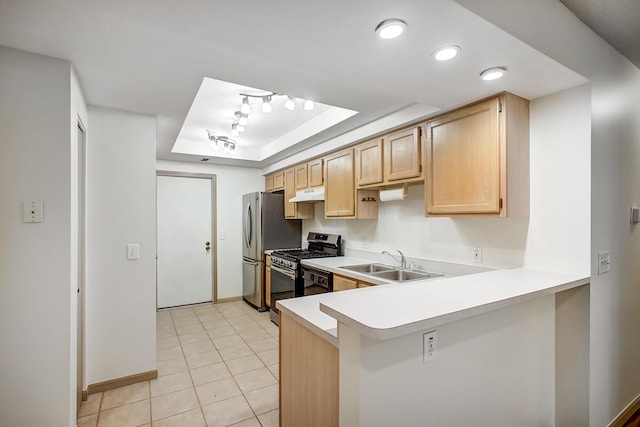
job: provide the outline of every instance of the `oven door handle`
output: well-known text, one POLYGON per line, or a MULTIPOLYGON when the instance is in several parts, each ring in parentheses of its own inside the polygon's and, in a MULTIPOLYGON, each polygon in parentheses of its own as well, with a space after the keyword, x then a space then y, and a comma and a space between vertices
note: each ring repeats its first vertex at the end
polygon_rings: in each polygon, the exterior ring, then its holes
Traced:
POLYGON ((272 263, 271 268, 271 270, 274 271, 278 272, 288 277, 293 280, 295 280, 295 272, 293 271, 288 271, 273 265, 272 263))

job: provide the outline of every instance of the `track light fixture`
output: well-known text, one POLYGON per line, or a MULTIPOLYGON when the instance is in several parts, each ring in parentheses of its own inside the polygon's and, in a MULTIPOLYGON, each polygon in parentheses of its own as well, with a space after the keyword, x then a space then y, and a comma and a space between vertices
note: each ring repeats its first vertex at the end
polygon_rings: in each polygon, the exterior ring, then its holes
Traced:
POLYGON ((221 145, 224 152, 231 155, 236 155, 236 142, 233 140, 225 136, 217 136, 213 134, 209 131, 207 131, 208 135, 209 143, 210 146, 213 151, 219 151, 221 145))
MULTIPOLYGON (((248 117, 252 110, 250 98, 258 98, 262 101, 261 110, 264 113, 269 113, 273 111, 272 98, 276 96, 283 96, 287 98, 284 104, 285 108, 291 111, 294 111, 296 106, 296 98, 288 95, 280 94, 273 92, 268 92, 259 94, 239 93, 241 100, 240 109, 234 113, 235 120, 232 124, 231 135, 236 136, 245 131, 244 126, 248 125, 248 117)), ((314 109, 315 105, 313 101, 309 99, 305 99, 303 103, 303 109, 306 111, 310 111, 314 109)))

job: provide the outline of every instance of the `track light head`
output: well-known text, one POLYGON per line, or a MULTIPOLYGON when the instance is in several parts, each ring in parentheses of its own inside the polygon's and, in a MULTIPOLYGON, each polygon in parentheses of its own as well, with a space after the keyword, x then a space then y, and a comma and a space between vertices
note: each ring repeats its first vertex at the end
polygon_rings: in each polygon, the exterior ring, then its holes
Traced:
POLYGON ((271 102, 271 96, 264 96, 262 100, 262 112, 264 113, 268 113, 272 111, 272 106, 270 102, 271 102))
POLYGON ((295 101, 293 97, 289 96, 287 100, 284 105, 284 107, 291 111, 293 111, 295 108, 295 101))
POLYGON ((315 106, 313 101, 308 99, 306 99, 303 104, 303 108, 305 111, 309 111, 313 110, 315 106))
POLYGON ((250 114, 251 112, 251 107, 249 103, 249 99, 248 96, 245 96, 242 101, 240 112, 244 114, 250 114))

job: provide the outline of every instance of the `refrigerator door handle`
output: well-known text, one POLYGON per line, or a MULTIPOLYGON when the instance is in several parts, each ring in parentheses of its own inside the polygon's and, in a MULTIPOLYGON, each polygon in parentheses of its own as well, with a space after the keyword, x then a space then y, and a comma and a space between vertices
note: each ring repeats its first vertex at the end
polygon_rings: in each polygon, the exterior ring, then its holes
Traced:
POLYGON ((257 266, 259 265, 259 261, 255 261, 244 258, 243 257, 243 261, 244 263, 252 265, 257 266))
POLYGON ((246 246, 248 249, 251 245, 252 236, 252 224, 251 205, 247 204, 245 216, 245 240, 246 246))

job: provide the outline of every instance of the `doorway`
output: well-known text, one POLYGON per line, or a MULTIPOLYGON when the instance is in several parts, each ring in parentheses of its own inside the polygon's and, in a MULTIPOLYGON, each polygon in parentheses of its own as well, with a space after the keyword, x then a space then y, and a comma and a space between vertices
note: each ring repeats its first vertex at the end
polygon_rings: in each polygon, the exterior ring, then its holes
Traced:
POLYGON ((157 309, 217 301, 216 270, 215 219, 216 215, 215 202, 216 184, 215 175, 182 173, 157 171, 157 309))

